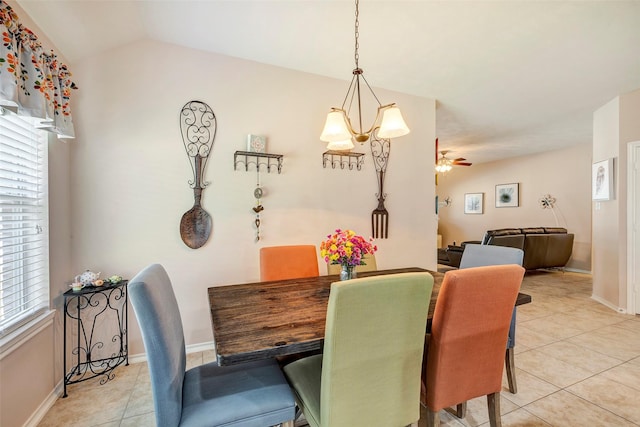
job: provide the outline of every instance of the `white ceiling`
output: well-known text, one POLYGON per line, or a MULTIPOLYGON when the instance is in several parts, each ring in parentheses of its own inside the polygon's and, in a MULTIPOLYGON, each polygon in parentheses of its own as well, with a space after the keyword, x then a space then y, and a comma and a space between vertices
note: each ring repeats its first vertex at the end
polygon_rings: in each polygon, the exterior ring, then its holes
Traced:
MULTIPOLYGON (((451 157, 464 157, 476 163, 592 142, 592 112, 618 95, 640 88, 640 1, 438 1, 360 0, 360 65, 371 85, 437 99, 437 135, 442 149, 452 150, 451 157)), ((256 0, 252 1, 176 0, 17 0, 71 64, 90 55, 142 39, 148 38, 345 80, 349 80, 354 66, 354 2, 347 0, 256 0)))

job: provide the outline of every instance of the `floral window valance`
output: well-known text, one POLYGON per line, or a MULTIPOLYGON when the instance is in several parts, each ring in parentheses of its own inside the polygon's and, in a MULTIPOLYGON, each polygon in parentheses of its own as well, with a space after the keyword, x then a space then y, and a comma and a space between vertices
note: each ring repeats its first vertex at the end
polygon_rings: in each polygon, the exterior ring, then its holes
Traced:
POLYGON ((0 105, 17 108, 19 114, 41 119, 41 127, 55 133, 61 138, 74 138, 74 132, 69 101, 72 88, 76 89, 66 65, 60 63, 53 52, 46 53, 35 35, 20 23, 18 16, 4 0, 0 0, 0 31, 2 38, 0 49, 0 105))

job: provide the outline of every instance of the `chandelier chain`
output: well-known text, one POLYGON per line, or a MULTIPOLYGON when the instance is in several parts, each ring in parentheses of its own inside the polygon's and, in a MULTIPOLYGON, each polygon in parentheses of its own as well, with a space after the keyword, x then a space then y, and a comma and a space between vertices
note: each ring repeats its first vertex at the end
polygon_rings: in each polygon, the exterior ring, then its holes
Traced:
POLYGON ((356 69, 360 68, 359 67, 359 52, 358 54, 359 46, 359 0, 356 0, 355 3, 356 8, 355 9, 355 26, 354 30, 355 38, 355 47, 354 56, 356 69))
MULTIPOLYGON (((359 0, 353 0, 355 4, 354 45, 354 54, 355 68, 353 69, 351 82, 343 100, 341 108, 333 108, 329 114, 321 135, 321 140, 329 142, 328 148, 353 146, 352 140, 362 143, 368 141, 374 132, 383 139, 388 139, 400 136, 406 135, 409 131, 395 102, 383 106, 364 76, 364 72, 359 66, 359 0), (364 130, 363 125, 361 90, 367 88, 378 105, 373 123, 368 130, 364 130), (352 106, 357 109, 357 123, 354 117, 348 117, 352 106), (345 108, 348 100, 349 102, 348 108, 345 108), (361 88, 361 79, 364 84, 361 88)), ((338 148, 339 151, 347 148, 338 148)))

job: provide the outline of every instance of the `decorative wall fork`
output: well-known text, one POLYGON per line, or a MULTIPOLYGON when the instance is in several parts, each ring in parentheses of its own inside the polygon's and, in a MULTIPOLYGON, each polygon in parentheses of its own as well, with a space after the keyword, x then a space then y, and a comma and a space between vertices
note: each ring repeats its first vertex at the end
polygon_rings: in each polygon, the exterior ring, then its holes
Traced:
POLYGON ((388 238, 389 224, 389 214, 384 204, 387 195, 384 191, 384 180, 390 152, 390 139, 378 138, 377 134, 375 131, 371 136, 370 141, 371 147, 371 151, 376 171, 378 186, 378 192, 376 195, 378 201, 378 205, 372 212, 371 224, 372 226, 372 238, 388 238))

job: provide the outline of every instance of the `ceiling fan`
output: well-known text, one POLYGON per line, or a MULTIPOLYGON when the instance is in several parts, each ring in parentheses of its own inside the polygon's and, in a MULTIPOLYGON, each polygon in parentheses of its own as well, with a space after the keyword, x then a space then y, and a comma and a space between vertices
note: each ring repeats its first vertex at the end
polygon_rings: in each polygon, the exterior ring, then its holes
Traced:
POLYGON ((439 151, 441 157, 438 158, 438 153, 437 149, 438 145, 438 141, 436 138, 436 163, 435 168, 437 173, 445 173, 451 170, 453 166, 469 166, 473 165, 464 158, 449 159, 445 155, 451 151, 448 150, 443 150, 439 151))

